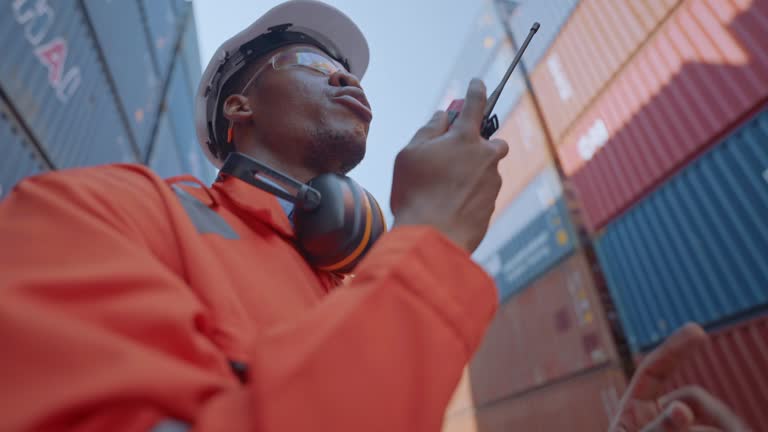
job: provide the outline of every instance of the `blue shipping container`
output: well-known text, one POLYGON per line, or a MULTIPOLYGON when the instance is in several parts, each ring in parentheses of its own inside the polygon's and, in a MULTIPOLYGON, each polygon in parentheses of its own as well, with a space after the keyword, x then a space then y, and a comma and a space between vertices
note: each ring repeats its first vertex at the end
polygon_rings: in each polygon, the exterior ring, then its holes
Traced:
POLYGON ((117 91, 122 107, 142 156, 146 154, 157 113, 160 96, 161 82, 153 61, 148 36, 145 31, 144 21, 137 1, 85 0, 84 4, 102 54, 105 59, 117 91))
POLYGON ((0 142, 2 146, 3 156, 0 160, 0 199, 4 198, 17 182, 27 176, 36 174, 47 170, 46 165, 36 152, 31 141, 21 128, 17 120, 4 102, 0 100, 0 142))
POLYGON ((495 279, 499 292, 500 299, 503 301, 522 289, 561 260, 569 255, 575 248, 576 244, 575 231, 570 221, 567 208, 562 197, 557 202, 541 213, 495 252, 479 262, 495 279))
POLYGON ((75 0, 64 0, 56 2, 34 1, 3 2, 0 8, 0 44, 3 48, 4 61, 0 62, 0 87, 30 130, 33 136, 54 166, 59 168, 115 162, 135 162, 138 156, 118 112, 116 99, 109 86, 92 37, 80 8, 75 0))
POLYGON ((768 111, 763 111, 716 147, 695 161, 623 216, 608 226, 596 242, 598 255, 632 349, 641 352, 657 343, 687 321, 713 325, 727 322, 755 309, 768 305, 768 182, 768 111))
POLYGON ((165 77, 169 72, 178 36, 180 20, 175 11, 171 0, 142 0, 143 11, 147 22, 150 39, 150 44, 153 50, 158 72, 160 77, 165 77))

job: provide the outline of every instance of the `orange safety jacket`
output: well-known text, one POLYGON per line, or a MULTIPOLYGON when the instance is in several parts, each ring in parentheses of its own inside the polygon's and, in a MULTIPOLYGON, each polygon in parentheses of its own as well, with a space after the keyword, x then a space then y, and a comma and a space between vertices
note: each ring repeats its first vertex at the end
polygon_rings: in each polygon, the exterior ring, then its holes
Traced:
POLYGON ((0 360, 0 430, 153 431, 439 431, 447 402, 498 303, 493 281, 466 253, 432 228, 421 226, 399 227, 383 235, 358 267, 354 278, 340 285, 336 276, 310 268, 295 247, 291 224, 276 198, 233 177, 216 183, 210 188, 168 183, 139 165, 115 165, 50 173, 22 181, 0 205, 0 336, 4 346, 0 360))

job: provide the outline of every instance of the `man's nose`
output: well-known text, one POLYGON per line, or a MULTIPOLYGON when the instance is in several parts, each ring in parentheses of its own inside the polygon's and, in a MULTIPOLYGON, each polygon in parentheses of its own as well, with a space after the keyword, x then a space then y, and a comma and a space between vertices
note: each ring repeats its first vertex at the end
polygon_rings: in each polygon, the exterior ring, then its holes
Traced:
POLYGON ((353 86, 362 89, 359 79, 355 76, 349 72, 343 69, 339 69, 339 70, 330 75, 329 80, 330 85, 338 87, 342 87, 353 86))

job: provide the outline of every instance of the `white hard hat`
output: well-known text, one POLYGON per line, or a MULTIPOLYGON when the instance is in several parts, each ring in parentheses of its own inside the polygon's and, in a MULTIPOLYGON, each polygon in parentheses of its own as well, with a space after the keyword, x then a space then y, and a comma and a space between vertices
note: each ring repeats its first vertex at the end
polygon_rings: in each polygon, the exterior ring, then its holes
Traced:
POLYGON ((205 69, 199 85, 195 100, 195 127, 199 143, 208 160, 219 168, 224 163, 213 154, 211 148, 220 148, 217 143, 222 137, 221 132, 224 122, 221 107, 224 95, 220 94, 223 86, 233 75, 252 60, 283 45, 302 43, 316 45, 344 65, 361 80, 369 63, 369 50, 367 42, 357 25, 346 15, 336 8, 316 0, 290 0, 271 9, 245 29, 223 43, 217 50, 205 69))

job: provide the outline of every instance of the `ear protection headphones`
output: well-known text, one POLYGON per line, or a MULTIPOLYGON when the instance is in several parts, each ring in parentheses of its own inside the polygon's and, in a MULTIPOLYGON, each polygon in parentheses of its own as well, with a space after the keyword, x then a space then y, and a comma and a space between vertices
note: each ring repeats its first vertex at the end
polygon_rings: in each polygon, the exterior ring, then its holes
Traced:
POLYGON ((319 269, 340 273, 349 273, 369 250, 373 244, 386 229, 386 224, 380 207, 372 195, 349 177, 334 173, 326 173, 314 178, 307 183, 300 182, 242 153, 231 152, 224 163, 219 174, 231 175, 271 194, 293 203, 295 207, 292 213, 293 224, 299 248, 308 262, 319 269))

